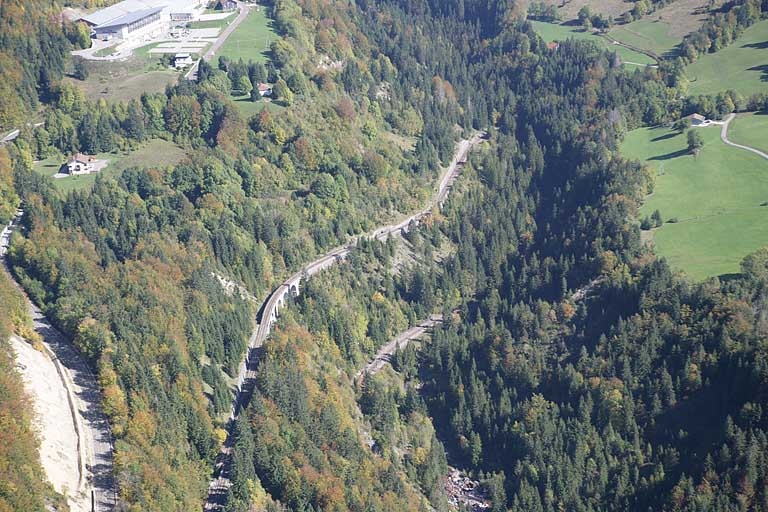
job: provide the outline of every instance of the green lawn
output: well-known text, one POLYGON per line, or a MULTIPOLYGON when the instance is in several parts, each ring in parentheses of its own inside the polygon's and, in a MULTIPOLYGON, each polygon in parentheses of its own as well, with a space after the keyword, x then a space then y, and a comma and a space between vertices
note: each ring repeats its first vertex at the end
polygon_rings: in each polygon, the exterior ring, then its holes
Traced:
POLYGON ((766 50, 768 46, 768 20, 763 20, 750 27, 735 41, 729 46, 715 53, 704 55, 686 68, 686 75, 690 82, 689 94, 708 94, 715 93, 729 89, 733 89, 745 96, 761 91, 768 91, 768 56, 766 50))
POLYGON ((648 64, 656 64, 653 59, 645 55, 612 43, 603 37, 597 34, 582 31, 580 27, 560 25, 538 21, 532 21, 535 31, 546 41, 564 41, 570 38, 584 40, 593 41, 599 46, 616 52, 624 62, 630 62, 643 65, 648 64))
POLYGON ((187 26, 192 29, 219 28, 223 28, 230 22, 234 19, 236 12, 232 12, 228 17, 216 20, 198 21, 190 22, 187 26))
POLYGON ((768 113, 764 112, 738 115, 729 125, 728 137, 732 142, 752 147, 768 153, 768 113))
MULTIPOLYGON (((103 170, 96 174, 91 174, 52 179, 58 189, 65 193, 72 190, 78 190, 90 187, 95 181, 96 177, 101 174, 112 175, 118 175, 124 170, 130 167, 148 168, 152 167, 159 168, 173 165, 181 161, 185 155, 185 151, 171 142, 160 139, 154 139, 147 142, 138 149, 128 153, 101 153, 96 155, 97 158, 109 160, 109 164, 103 170)), ((38 172, 51 177, 56 174, 67 158, 56 156, 35 163, 34 169, 38 172)))
POLYGON ((232 97, 230 98, 246 120, 263 110, 262 109, 266 108, 273 114, 281 111, 286 108, 272 101, 260 100, 256 102, 252 102, 250 99, 250 95, 246 96, 232 97))
POLYGON ((662 21, 654 21, 646 19, 641 19, 626 25, 617 26, 610 30, 609 35, 613 38, 624 43, 652 52, 659 56, 672 55, 676 54, 676 47, 681 41, 674 38, 669 35, 672 28, 669 23, 662 21))
POLYGON ((686 135, 665 128, 639 129, 629 133, 622 145, 622 152, 627 156, 645 161, 657 172, 654 193, 647 198, 641 210, 641 215, 649 215, 657 209, 666 223, 652 233, 657 253, 667 258, 672 266, 683 270, 692 278, 697 279, 738 272, 743 257, 768 243, 768 207, 760 205, 768 200, 768 161, 750 152, 727 146, 719 140, 720 126, 699 129, 706 143, 696 158, 687 151, 686 135), (675 217, 678 223, 666 222, 675 217))
POLYGON ((228 38, 224 44, 216 53, 216 57, 223 55, 233 60, 237 60, 241 58, 245 61, 267 62, 270 44, 279 37, 272 27, 272 22, 267 16, 267 8, 259 5, 258 10, 254 5, 246 18, 228 38))

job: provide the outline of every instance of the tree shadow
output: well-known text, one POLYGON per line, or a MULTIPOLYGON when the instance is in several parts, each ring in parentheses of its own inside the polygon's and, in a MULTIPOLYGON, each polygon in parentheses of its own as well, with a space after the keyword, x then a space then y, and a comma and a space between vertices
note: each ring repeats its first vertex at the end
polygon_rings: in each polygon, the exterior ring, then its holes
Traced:
POLYGON ((682 54, 680 45, 666 51, 661 54, 662 59, 673 59, 681 55, 682 54))
POLYGON ((768 49, 768 40, 762 42, 745 44, 740 46, 742 48, 766 49, 768 49))
POLYGON ((687 148, 680 150, 661 155, 659 155, 648 158, 648 160, 653 161, 660 161, 667 160, 690 154, 690 152, 687 148))
POLYGON ((766 82, 768 82, 768 64, 762 64, 760 65, 759 65, 748 68, 749 71, 758 71, 762 73, 761 80, 761 81, 766 82))
POLYGON ((670 139, 675 137, 680 134, 675 132, 671 132, 651 139, 651 142, 656 142, 670 139))
POLYGON ((743 277, 743 274, 739 273, 725 273, 727 274, 722 274, 718 276, 717 276, 720 281, 724 283, 732 281, 739 279, 743 277))

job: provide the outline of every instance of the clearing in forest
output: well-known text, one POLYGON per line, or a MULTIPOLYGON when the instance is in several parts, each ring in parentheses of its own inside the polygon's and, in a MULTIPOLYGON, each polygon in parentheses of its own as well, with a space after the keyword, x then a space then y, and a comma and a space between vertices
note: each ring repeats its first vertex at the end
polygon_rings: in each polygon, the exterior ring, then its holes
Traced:
MULTIPOLYGON (((99 159, 104 159, 109 161, 106 167, 98 173, 78 175, 53 180, 55 186, 63 192, 85 189, 93 185, 99 174, 118 175, 124 170, 131 167, 146 168, 162 168, 179 163, 185 156, 185 151, 171 142, 160 139, 153 139, 143 144, 138 150, 125 153, 121 152, 115 153, 99 153, 95 156, 99 159)), ((67 156, 56 155, 35 163, 34 168, 37 172, 51 177, 58 172, 63 163, 67 160, 67 156)))
POLYGON ((614 44, 597 33, 587 32, 578 26, 570 26, 538 21, 532 21, 535 30, 546 42, 557 41, 564 41, 571 38, 581 40, 592 41, 600 47, 616 52, 623 62, 635 65, 650 65, 655 64, 655 60, 646 55, 634 51, 617 44, 614 44))
MULTIPOLYGON (((624 0, 543 0, 545 4, 557 6, 559 15, 561 20, 572 20, 577 18, 579 10, 584 6, 588 6, 593 13, 601 14, 607 17, 611 16, 615 19, 632 8, 632 4, 624 0)), ((528 0, 528 4, 535 0, 528 0)))
POLYGON ((681 42, 682 38, 676 39, 669 35, 672 28, 671 24, 661 21, 653 21, 649 19, 641 19, 628 24, 614 27, 609 33, 610 37, 624 43, 653 53, 661 57, 671 56, 675 54, 677 45, 681 42))
POLYGON ((699 59, 688 66, 685 71, 690 84, 689 94, 711 94, 731 89, 745 96, 762 91, 768 91, 768 63, 766 63, 766 49, 768 49, 768 20, 763 20, 746 29, 743 34, 730 45, 715 53, 702 55, 699 59))
POLYGON ((149 46, 134 51, 134 55, 124 61, 90 61, 86 64, 90 72, 88 78, 84 81, 68 78, 64 78, 82 89, 87 98, 94 100, 103 98, 108 101, 121 101, 126 102, 132 99, 138 98, 145 93, 164 92, 167 85, 176 83, 181 73, 171 69, 166 65, 161 65, 159 55, 148 55, 149 46))
POLYGON ((705 144, 696 157, 687 150, 687 135, 664 127, 639 129, 628 133, 621 147, 622 152, 626 157, 639 159, 652 167, 656 175, 654 192, 646 200, 641 210, 641 216, 649 216, 658 208, 665 223, 653 231, 653 240, 658 254, 667 258, 672 267, 683 270, 692 278, 699 280, 708 277, 738 272, 743 257, 766 244, 768 237, 768 206, 761 206, 768 201, 768 161, 750 152, 725 145, 720 139, 720 125, 699 129, 705 144))
POLYGON ((640 19, 625 25, 616 25, 608 34, 613 38, 622 42, 654 53, 662 57, 674 56, 677 52, 677 47, 681 42, 684 36, 698 29, 708 18, 708 0, 678 0, 640 19))

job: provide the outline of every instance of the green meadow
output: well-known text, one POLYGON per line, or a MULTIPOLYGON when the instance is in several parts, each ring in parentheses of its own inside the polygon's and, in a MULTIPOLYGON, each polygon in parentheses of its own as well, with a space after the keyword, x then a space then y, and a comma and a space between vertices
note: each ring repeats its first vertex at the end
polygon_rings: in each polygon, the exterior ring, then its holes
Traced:
POLYGON ((609 35, 613 38, 626 44, 652 52, 659 56, 670 55, 676 53, 676 48, 680 41, 669 35, 672 28, 668 22, 648 19, 641 19, 625 25, 617 26, 610 30, 609 35))
POLYGON ((756 113, 739 114, 731 122, 729 126, 728 136, 731 142, 752 147, 768 153, 768 113, 764 112, 756 113))
POLYGON ((756 92, 768 90, 768 20, 763 20, 746 29, 743 34, 730 45, 715 53, 702 55, 698 60, 686 67, 686 75, 690 83, 689 94, 710 94, 732 89, 746 96, 756 92))
POLYGON ((649 215, 657 208, 665 223, 652 234, 657 253, 665 257, 673 267, 683 270, 692 278, 698 280, 713 276, 736 273, 743 257, 768 243, 768 206, 760 206, 768 201, 768 161, 750 152, 725 145, 719 138, 720 126, 700 128, 705 144, 696 157, 688 151, 686 134, 676 132, 664 127, 639 129, 628 133, 621 149, 625 156, 641 160, 653 168, 656 175, 654 191, 646 200, 641 210, 641 216, 649 215))
POLYGON ((650 57, 644 54, 636 52, 611 42, 597 33, 584 32, 579 26, 569 26, 537 21, 532 21, 535 30, 546 42, 557 41, 564 41, 571 38, 579 40, 585 40, 594 42, 600 47, 616 52, 623 62, 639 64, 640 65, 655 64, 655 61, 650 57))
MULTIPOLYGON (((153 139, 145 143, 139 148, 131 152, 101 153, 94 155, 99 159, 105 159, 109 161, 108 165, 98 173, 73 176, 53 179, 54 185, 64 193, 74 190, 81 190, 91 187, 99 175, 119 175, 124 170, 131 167, 146 168, 162 168, 173 165, 181 161, 185 155, 185 151, 171 142, 160 139, 153 139)), ((70 156, 53 156, 35 163, 34 168, 37 172, 51 177, 57 173, 62 165, 70 156)))

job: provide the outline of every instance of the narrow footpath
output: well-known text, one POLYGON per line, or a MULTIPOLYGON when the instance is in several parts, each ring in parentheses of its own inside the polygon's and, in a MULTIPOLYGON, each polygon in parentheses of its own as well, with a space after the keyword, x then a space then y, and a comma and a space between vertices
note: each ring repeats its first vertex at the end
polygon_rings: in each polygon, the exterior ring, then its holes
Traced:
MULTIPOLYGON (((70 414, 67 425, 58 425, 40 417, 42 445, 54 443, 61 433, 57 429, 74 431, 76 438, 74 442, 65 444, 76 452, 66 454, 60 459, 47 458, 48 466, 43 465, 47 475, 54 485, 58 482, 66 482, 67 489, 56 489, 61 492, 67 490, 69 506, 73 512, 90 512, 94 507, 97 512, 106 512, 114 509, 117 501, 115 480, 113 474, 113 443, 109 426, 101 407, 101 396, 97 381, 86 362, 71 342, 51 324, 38 307, 29 301, 29 308, 35 331, 40 335, 46 354, 53 364, 41 366, 41 374, 34 379, 45 379, 44 385, 36 387, 31 394, 35 398, 35 389, 57 388, 57 393, 65 397, 70 414), (70 471, 76 466, 77 476, 61 474, 70 471), (50 466, 57 460, 63 461, 61 467, 50 466), (77 481, 76 489, 69 488, 69 482, 77 481)), ((17 227, 23 212, 19 210, 16 216, 0 233, 0 254, 3 270, 11 274, 5 257, 12 233, 17 227)), ((43 396, 38 411, 47 414, 43 396)))

